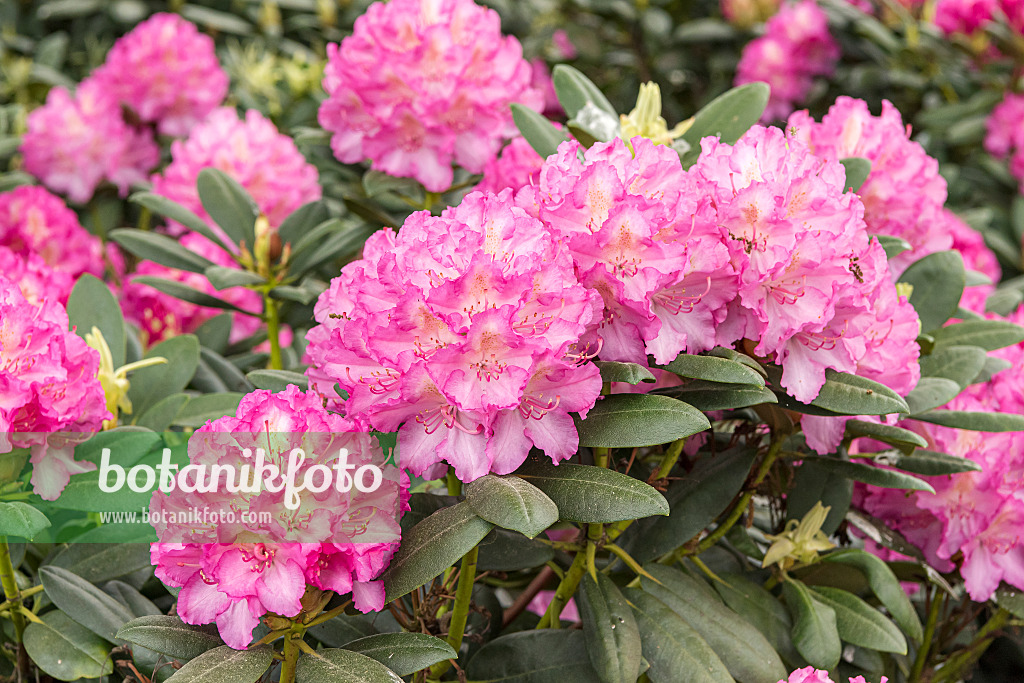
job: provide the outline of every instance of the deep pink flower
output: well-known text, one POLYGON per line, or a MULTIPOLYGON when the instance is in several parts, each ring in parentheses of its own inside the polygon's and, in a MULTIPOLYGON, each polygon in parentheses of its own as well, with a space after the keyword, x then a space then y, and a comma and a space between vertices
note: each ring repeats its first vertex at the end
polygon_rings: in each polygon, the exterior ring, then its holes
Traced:
MULTIPOLYGON (((816 669, 811 666, 793 671, 785 681, 781 680, 777 683, 833 683, 827 671, 816 669)), ((849 679, 849 683, 866 683, 863 676, 857 676, 849 679)), ((887 683, 889 678, 882 676, 879 683, 887 683)))
POLYGON ((75 282, 71 275, 62 271, 55 270, 46 264, 41 257, 31 251, 20 256, 6 247, 0 246, 0 273, 17 284, 26 300, 34 305, 38 305, 44 301, 55 301, 65 306, 75 282))
POLYGON ((935 7, 934 23, 948 35, 956 33, 970 35, 979 29, 986 23, 993 19, 993 14, 998 6, 998 0, 938 0, 935 7))
POLYGON ((986 123, 987 133, 984 144, 987 151, 999 158, 1009 158, 1010 173, 1021 182, 1021 187, 1024 188, 1024 94, 1008 93, 1002 102, 994 108, 986 123))
POLYGON ((85 435, 101 430, 102 421, 110 417, 105 406, 104 392, 97 377, 100 358, 74 331, 69 331, 68 317, 62 305, 54 299, 44 299, 36 305, 26 300, 18 284, 0 275, 0 453, 8 453, 14 448, 30 448, 33 471, 31 482, 36 494, 47 500, 55 500, 67 484, 71 475, 95 469, 95 464, 74 461, 75 432, 85 435))
POLYGON ((523 137, 516 137, 501 151, 500 155, 488 161, 483 170, 483 177, 476 189, 482 192, 498 193, 507 188, 517 190, 525 185, 534 184, 539 180, 540 171, 544 160, 523 137))
POLYGON ((192 129, 187 139, 175 141, 171 146, 172 160, 162 173, 153 177, 153 191, 183 205, 205 220, 209 219, 199 200, 197 185, 198 173, 205 168, 216 168, 230 176, 247 190, 272 227, 279 226, 288 215, 304 204, 319 199, 321 192, 316 168, 306 161, 291 138, 278 132, 274 124, 256 110, 248 110, 241 121, 234 109, 225 107, 217 109, 192 129))
POLYGON ((228 76, 217 61, 212 38, 200 33, 194 25, 176 14, 158 13, 139 24, 130 32, 118 40, 108 54, 105 63, 95 71, 92 77, 118 100, 131 108, 143 121, 156 123, 159 133, 175 136, 183 136, 224 100, 228 89, 228 76))
POLYGON ((436 218, 423 211, 410 216, 397 234, 389 230, 378 232, 366 242, 363 259, 347 265, 316 304, 315 315, 320 325, 308 333, 311 381, 328 396, 336 383, 349 393, 348 414, 386 432, 398 431, 402 464, 416 474, 436 473, 442 460, 451 464, 462 481, 471 481, 491 471, 504 475, 523 463, 532 445, 542 449, 556 462, 575 454, 579 440, 569 412, 587 413, 600 392, 600 376, 593 364, 580 365, 576 343, 597 314, 598 298, 577 282, 569 253, 533 218, 514 206, 510 189, 498 195, 474 193, 436 218))
POLYGON ((531 66, 523 59, 521 46, 515 38, 501 35, 499 14, 467 0, 394 0, 374 3, 356 20, 353 34, 339 45, 329 44, 324 86, 328 96, 318 112, 321 125, 334 134, 331 144, 337 158, 346 164, 371 159, 373 168, 393 175, 413 177, 433 192, 444 192, 452 184, 452 161, 475 174, 497 153, 503 140, 515 135, 509 105, 517 101, 539 111, 543 101, 541 94, 531 89, 531 66))
POLYGON ((87 203, 101 182, 108 181, 116 185, 123 197, 131 184, 145 182, 147 173, 159 162, 159 151, 150 132, 125 124, 117 99, 100 84, 91 78, 80 84, 74 97, 61 87, 55 87, 49 92, 46 103, 29 114, 20 150, 24 157, 25 169, 55 191, 67 194, 73 202, 87 203))

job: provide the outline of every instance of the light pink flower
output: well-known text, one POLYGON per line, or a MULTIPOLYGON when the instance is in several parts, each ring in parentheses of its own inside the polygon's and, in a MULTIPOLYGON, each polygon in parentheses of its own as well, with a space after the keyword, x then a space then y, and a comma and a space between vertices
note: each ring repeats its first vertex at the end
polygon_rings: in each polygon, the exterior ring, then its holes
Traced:
POLYGON ((353 33, 339 45, 329 44, 324 86, 328 96, 318 112, 321 125, 334 134, 331 144, 337 158, 347 164, 369 159, 373 168, 396 176, 414 177, 432 192, 444 192, 452 184, 452 162, 476 174, 498 151, 503 140, 515 135, 509 105, 515 101, 539 110, 543 101, 541 94, 531 89, 531 66, 523 59, 521 46, 515 38, 501 35, 499 14, 467 0, 394 0, 374 3, 356 20, 353 33))
POLYGON ((105 406, 104 392, 97 377, 100 361, 98 352, 90 348, 74 331, 70 331, 66 311, 56 299, 44 299, 36 305, 27 301, 17 283, 0 276, 0 453, 8 453, 14 448, 30 448, 33 471, 31 482, 36 494, 47 500, 55 500, 67 484, 71 475, 95 469, 95 464, 74 461, 74 446, 79 440, 69 433, 87 434, 100 430, 102 421, 110 417, 105 406))
POLYGON ((544 160, 523 137, 516 137, 501 151, 500 155, 488 161, 484 168, 483 177, 475 189, 482 192, 498 193, 507 188, 515 191, 526 185, 537 183, 544 160))
POLYGON ((42 180, 51 190, 67 194, 73 202, 84 203, 90 199, 101 182, 108 181, 116 185, 123 197, 131 184, 145 182, 147 173, 159 162, 159 151, 150 132, 125 124, 117 99, 100 84, 88 78, 80 84, 74 97, 61 87, 53 88, 48 95, 46 103, 29 114, 20 150, 24 156, 25 170, 42 180))
POLYGON ((225 99, 229 78, 217 60, 213 39, 200 33, 194 25, 176 14, 158 13, 139 24, 130 32, 118 40, 108 54, 105 63, 94 72, 92 77, 118 100, 131 108, 142 121, 156 123, 159 133, 182 137, 225 99))
POLYGON ((33 252, 28 252, 20 256, 6 247, 0 246, 0 273, 18 285, 27 301, 34 305, 39 305, 44 301, 55 301, 65 306, 75 281, 70 274, 50 268, 42 258, 33 252))
POLYGON ((304 204, 319 199, 321 192, 316 168, 306 161, 291 138, 278 132, 274 124, 256 110, 248 110, 241 121, 234 109, 223 107, 216 110, 191 130, 188 139, 175 141, 171 146, 172 160, 162 173, 152 178, 154 192, 181 204, 209 222, 208 217, 199 200, 197 185, 198 173, 205 168, 216 168, 230 176, 245 188, 273 227, 279 226, 288 215, 304 204))

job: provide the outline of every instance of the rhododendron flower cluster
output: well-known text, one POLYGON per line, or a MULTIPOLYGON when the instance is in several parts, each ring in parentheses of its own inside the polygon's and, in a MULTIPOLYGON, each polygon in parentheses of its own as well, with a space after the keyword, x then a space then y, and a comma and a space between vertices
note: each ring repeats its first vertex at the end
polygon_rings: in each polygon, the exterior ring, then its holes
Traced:
POLYGON ((55 299, 43 299, 37 304, 27 301, 18 283, 0 275, 0 453, 8 453, 15 448, 30 448, 33 471, 31 482, 36 494, 47 500, 55 500, 68 483, 70 475, 95 469, 95 464, 74 461, 75 432, 87 436, 101 429, 102 421, 110 417, 106 410, 103 390, 98 379, 99 354, 74 332, 68 330, 69 322, 65 309, 55 299))
POLYGON ((515 38, 501 35, 499 14, 467 0, 396 0, 375 3, 356 20, 353 33, 339 45, 329 45, 323 86, 329 96, 320 107, 319 123, 333 134, 331 144, 337 159, 349 164, 371 159, 373 168, 392 175, 416 178, 430 192, 444 192, 452 184, 452 161, 475 174, 482 171, 486 162, 498 152, 504 139, 514 135, 509 105, 517 101, 539 111, 543 105, 543 94, 531 89, 532 66, 523 59, 521 46, 515 38))
POLYGON ((987 134, 984 143, 986 151, 999 158, 1008 158, 1010 173, 1021 182, 1022 193, 1024 190, 1024 94, 1009 93, 993 110, 986 123, 987 134))
MULTIPOLYGON (((400 535, 397 517, 406 507, 408 479, 393 467, 374 493, 357 498, 332 486, 320 492, 303 491, 298 509, 289 510, 284 501, 286 493, 265 487, 253 493, 213 491, 154 493, 151 510, 160 542, 153 545, 151 553, 157 576, 169 585, 179 587, 177 612, 184 622, 192 624, 216 623, 224 642, 237 649, 248 647, 260 618, 269 613, 291 618, 303 611, 302 599, 308 589, 352 593, 356 609, 366 612, 382 609, 385 600, 383 584, 377 578, 397 548, 400 535), (270 512, 271 522, 246 522, 244 517, 236 514, 237 523, 167 523, 173 512, 186 512, 201 508, 215 519, 218 511, 270 512)), ((347 418, 326 411, 319 395, 290 386, 283 392, 255 391, 243 397, 235 416, 220 418, 199 429, 189 441, 190 465, 222 465, 238 470, 248 463, 244 449, 266 448, 266 463, 284 472, 295 447, 305 452, 297 479, 314 467, 330 467, 341 449, 347 450, 350 463, 385 462, 379 446, 373 437, 347 418)))
MULTIPOLYGON (((261 309, 260 294, 244 287, 232 287, 217 291, 204 275, 169 267, 147 260, 139 263, 129 281, 123 286, 120 301, 126 319, 140 327, 140 340, 145 347, 180 334, 193 332, 207 320, 220 314, 224 310, 202 306, 167 295, 148 285, 133 281, 139 276, 153 276, 173 280, 226 301, 248 311, 258 314, 261 309)), ((198 233, 188 232, 180 238, 180 245, 220 266, 238 268, 238 264, 222 249, 198 233)), ((261 324, 259 318, 236 312, 233 314, 232 341, 238 341, 255 333, 261 324)))
POLYGON ((97 81, 87 80, 80 84, 74 96, 62 87, 55 87, 49 93, 45 104, 30 113, 20 150, 24 157, 25 170, 37 177, 52 190, 66 194, 72 201, 83 203, 89 200, 101 182, 107 181, 115 185, 124 196, 131 184, 144 182, 149 171, 158 164, 160 154, 150 132, 128 124, 123 120, 120 103, 114 94, 97 81))
POLYGON ((960 34, 971 35, 980 29, 987 23, 993 19, 993 15, 999 4, 998 0, 937 0, 934 11, 934 23, 947 34, 960 34))
POLYGON ((512 205, 511 190, 496 195, 474 193, 436 218, 423 211, 410 216, 397 234, 390 230, 378 232, 366 242, 363 259, 347 265, 315 305, 315 318, 320 325, 309 332, 310 379, 325 395, 338 383, 349 395, 348 414, 386 432, 397 431, 402 464, 417 475, 438 476, 442 460, 451 464, 461 481, 471 481, 491 471, 504 475, 518 468, 534 445, 557 462, 576 453, 579 439, 569 412, 587 413, 601 392, 600 374, 592 364, 579 365, 586 350, 576 347, 581 334, 599 317, 600 298, 577 282, 570 253, 536 220, 512 205))
MULTIPOLYGON (((777 683, 836 683, 829 677, 829 673, 825 670, 816 669, 811 666, 794 670, 785 681, 781 680, 777 683)), ((849 683, 867 683, 863 676, 849 677, 849 683)), ((888 678, 883 675, 878 683, 887 683, 888 678)))
POLYGON ((75 282, 74 278, 67 273, 53 269, 37 254, 30 252, 20 255, 6 247, 0 246, 0 272, 3 276, 16 283, 28 302, 37 305, 44 301, 56 301, 65 306, 75 282))
POLYGON ((765 25, 765 35, 750 42, 744 47, 735 78, 735 85, 761 81, 768 83, 771 88, 770 100, 761 118, 764 123, 783 118, 793 111, 795 104, 803 100, 810 90, 815 77, 831 75, 839 56, 839 49, 828 29, 827 17, 814 0, 799 0, 785 5, 765 25))
POLYGON ((175 141, 171 146, 172 160, 162 173, 153 177, 153 192, 183 205, 205 220, 210 220, 198 197, 197 182, 200 171, 206 168, 216 168, 230 176, 246 189, 273 227, 280 225, 287 216, 302 205, 321 198, 317 169, 306 161, 291 138, 278 132, 274 124, 256 110, 247 110, 242 120, 233 108, 224 107, 216 110, 192 129, 187 139, 175 141))
POLYGON ((159 133, 175 136, 186 136, 190 129, 223 101, 227 94, 229 78, 217 60, 213 39, 199 32, 195 25, 175 14, 159 13, 139 24, 129 33, 118 40, 108 54, 105 63, 90 76, 102 88, 128 107, 143 121, 155 124, 159 133))

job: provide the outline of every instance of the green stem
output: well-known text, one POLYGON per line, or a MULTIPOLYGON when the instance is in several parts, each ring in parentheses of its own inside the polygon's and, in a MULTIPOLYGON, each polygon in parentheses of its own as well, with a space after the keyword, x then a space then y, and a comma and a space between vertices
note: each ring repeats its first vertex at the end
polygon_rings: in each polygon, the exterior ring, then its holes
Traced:
POLYGON ((282 370, 283 366, 280 341, 279 303, 270 297, 269 292, 264 292, 264 311, 266 320, 268 337, 270 345, 270 356, 268 368, 273 369, 282 370))
POLYGON ((919 648, 912 668, 908 678, 908 683, 920 683, 922 673, 927 662, 930 649, 942 608, 945 602, 945 593, 935 589, 929 610, 922 642, 919 648))
POLYGON ((933 681, 939 683, 946 681, 957 681, 963 679, 963 673, 972 667, 984 653, 995 639, 1000 631, 1005 627, 1012 615, 1007 609, 1000 608, 979 630, 970 645, 947 659, 942 668, 937 671, 933 681))
MULTIPOLYGON (((458 654, 461 647, 468 618, 476 572, 479 549, 477 545, 462 558, 461 568, 448 633, 446 640, 458 654)), ((451 667, 451 662, 447 660, 439 663, 430 669, 429 674, 430 678, 439 678, 451 667)))
POLYGON ((550 604, 538 624, 536 629, 549 628, 559 628, 560 624, 559 619, 561 613, 565 606, 574 594, 587 569, 586 552, 582 551, 576 554, 572 564, 559 584, 550 604))
POLYGON ((300 651, 299 642, 302 638, 302 630, 296 631, 292 630, 285 638, 283 646, 283 659, 279 683, 295 683, 296 666, 300 651))
POLYGON ((462 493, 462 482, 456 476, 454 468, 449 468, 446 477, 446 482, 447 494, 450 496, 460 496, 462 493))
POLYGON ((686 438, 684 437, 672 443, 665 453, 655 476, 654 479, 665 479, 678 461, 686 442, 686 438))
POLYGON ((610 452, 610 448, 602 447, 595 447, 593 450, 595 465, 599 467, 607 468, 608 466, 610 452))
POLYGON ((18 680, 27 681, 29 675, 28 658, 23 645, 23 634, 26 627, 25 618, 21 611, 22 596, 17 586, 15 568, 12 561, 8 542, 6 536, 0 536, 0 585, 3 589, 7 601, 11 606, 10 611, 15 633, 15 641, 18 651, 17 665, 18 673, 18 680))

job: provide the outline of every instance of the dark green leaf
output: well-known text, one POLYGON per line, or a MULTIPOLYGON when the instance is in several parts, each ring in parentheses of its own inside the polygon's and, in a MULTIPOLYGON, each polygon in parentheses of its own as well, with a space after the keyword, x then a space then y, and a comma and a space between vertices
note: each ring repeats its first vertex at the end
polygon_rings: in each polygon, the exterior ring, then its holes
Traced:
POLYGON ((260 275, 233 267, 227 267, 216 265, 211 265, 202 272, 209 281, 218 291, 233 287, 256 285, 262 285, 266 283, 266 279, 260 275))
POLYGON ((72 572, 56 566, 49 565, 40 568, 39 575, 46 594, 56 606, 95 634, 111 642, 116 642, 116 632, 133 617, 126 608, 95 586, 72 572))
POLYGON ((942 377, 922 377, 914 388, 906 397, 910 415, 916 415, 946 404, 961 392, 962 388, 956 381, 942 377))
POLYGON ((791 638, 792 621, 784 606, 767 590, 740 574, 723 573, 718 576, 723 580, 713 582, 713 587, 731 609, 741 615, 767 638, 773 648, 789 662, 797 660, 798 656, 791 638))
POLYGON ((155 213, 175 221, 189 229, 202 235, 226 251, 229 250, 219 235, 202 219, 190 210, 180 204, 160 195, 149 192, 140 192, 132 195, 130 201, 140 204, 155 213))
POLYGON ((293 372, 281 370, 255 370, 246 375, 250 382, 258 389, 268 390, 276 393, 283 391, 290 385, 295 385, 305 391, 308 387, 308 378, 304 375, 293 372))
POLYGON ((90 582, 95 583, 126 576, 151 569, 149 544, 99 543, 88 544, 72 544, 53 559, 50 565, 65 569, 90 582))
POLYGON ((343 649, 361 654, 377 661, 400 676, 407 676, 444 660, 458 658, 455 650, 444 640, 422 633, 389 633, 372 635, 347 643, 343 649))
POLYGON ((858 192, 863 184, 866 180, 871 171, 871 163, 869 159, 858 157, 851 157, 839 160, 846 170, 846 191, 858 192))
POLYGON ((344 226, 328 221, 328 225, 336 226, 323 233, 323 239, 318 241, 314 248, 306 249, 292 258, 289 265, 289 270, 293 275, 297 275, 312 271, 321 266, 348 253, 354 252, 361 248, 369 236, 377 229, 368 225, 356 226, 344 226))
POLYGON ((635 683, 641 667, 642 647, 636 620, 627 602, 613 581, 601 572, 594 579, 589 574, 584 577, 578 602, 589 659, 602 683, 635 683))
POLYGON ((971 384, 983 383, 989 381, 995 375, 1002 371, 1012 367, 1012 363, 1006 359, 994 357, 986 357, 985 364, 982 369, 978 374, 971 382, 971 384))
POLYGON ((819 502, 830 509, 821 529, 825 534, 830 535, 837 530, 851 504, 853 489, 853 481, 837 471, 825 467, 815 460, 808 459, 803 461, 796 471, 793 482, 787 494, 787 520, 799 520, 819 502))
POLYGON ((148 409, 135 420, 136 425, 158 432, 165 431, 171 424, 189 400, 189 395, 182 393, 176 393, 162 399, 148 409))
POLYGON ((229 238, 237 244, 245 243, 251 250, 255 243, 255 223, 259 210, 255 202, 245 189, 234 179, 219 169, 209 167, 201 170, 198 176, 197 185, 199 197, 204 209, 229 238))
POLYGON ((600 109, 618 119, 618 114, 614 108, 608 100, 592 81, 575 68, 564 64, 560 64, 555 66, 552 72, 552 81, 559 101, 569 118, 575 117, 587 104, 591 103, 600 109))
POLYGON ((224 645, 205 652, 187 663, 169 679, 175 683, 251 683, 259 678, 269 669, 273 662, 273 651, 265 645, 250 648, 246 650, 236 650, 224 645))
POLYGON ((613 522, 656 515, 667 515, 669 511, 668 503, 656 489, 632 477, 601 467, 563 463, 557 466, 546 463, 528 463, 518 469, 516 474, 541 490, 557 505, 560 519, 567 521, 593 523, 613 522))
POLYGON ((200 346, 197 338, 192 335, 180 335, 166 340, 150 348, 145 354, 145 358, 163 357, 168 363, 150 366, 136 370, 131 374, 129 395, 134 411, 141 415, 163 398, 182 391, 192 378, 198 366, 200 354, 200 346))
POLYGON ((542 158, 546 158, 557 151, 557 146, 568 139, 566 133, 540 114, 527 107, 514 102, 511 106, 514 121, 519 131, 526 140, 542 158))
POLYGON ((814 600, 808 588, 800 581, 787 577, 783 582, 783 593, 794 624, 792 631, 793 642, 800 653, 815 668, 832 669, 838 664, 842 653, 842 647, 838 632, 835 611, 829 606, 814 600))
POLYGON ((117 229, 110 232, 110 238, 135 256, 172 268, 198 273, 202 273, 207 269, 214 266, 213 262, 184 247, 176 240, 158 233, 134 229, 117 229))
POLYGON ((468 503, 462 502, 449 507, 442 508, 414 526, 408 533, 403 534, 402 542, 383 577, 386 593, 389 601, 396 599, 423 585, 454 564, 487 535, 494 525, 476 515, 468 503))
POLYGON ((891 652, 899 654, 907 654, 907 642, 900 630, 887 618, 852 593, 836 588, 820 586, 811 588, 812 598, 831 607, 835 612, 838 632, 841 639, 851 644, 883 652, 891 652))
POLYGON ((700 153, 700 139, 709 136, 718 136, 723 143, 734 144, 750 127, 758 122, 768 102, 770 90, 767 84, 758 82, 748 84, 731 89, 699 110, 694 117, 693 124, 681 138, 690 145, 690 151, 682 157, 683 167, 687 168, 696 161, 700 153))
POLYGON ((580 631, 544 629, 519 632, 501 636, 485 644, 470 660, 466 668, 466 677, 478 683, 594 683, 598 678, 588 659, 584 643, 584 634, 580 631))
POLYGON ((21 502, 6 502, 0 501, 0 536, 12 536, 32 540, 38 532, 50 527, 50 522, 44 514, 31 505, 21 502))
POLYGON ((890 470, 886 470, 870 465, 832 458, 808 456, 804 462, 813 462, 825 469, 853 480, 884 488, 891 488, 911 490, 918 490, 934 493, 933 487, 925 481, 913 476, 890 470))
POLYGON ((946 345, 941 348, 936 348, 929 354, 920 358, 920 364, 922 377, 932 377, 949 379, 955 382, 962 388, 968 386, 983 368, 987 357, 983 348, 973 346, 946 345))
POLYGON ((341 647, 352 641, 377 633, 370 618, 377 615, 346 615, 342 614, 322 624, 315 626, 309 630, 310 634, 326 647, 341 647))
POLYGON ((294 244, 307 233, 328 219, 329 215, 327 208, 322 200, 316 200, 302 206, 287 216, 278 228, 278 235, 283 244, 294 244))
POLYGON ((538 567, 553 559, 555 554, 551 547, 538 540, 529 539, 519 533, 495 527, 479 544, 478 568, 482 571, 513 571, 538 567))
POLYGON ((923 636, 923 630, 916 611, 895 575, 885 562, 876 556, 858 549, 843 549, 822 556, 824 561, 841 563, 858 568, 866 577, 869 585, 876 596, 887 609, 901 629, 914 640, 920 642, 923 636))
MULTIPOLYGON (((224 388, 218 387, 217 391, 231 391, 245 393, 252 391, 254 387, 240 370, 232 363, 219 354, 205 347, 201 347, 200 352, 201 359, 200 367, 215 375, 218 384, 224 388)), ((199 378, 197 377, 193 379, 193 383, 199 378)))
POLYGON ((891 260, 896 256, 912 248, 908 242, 900 238, 888 235, 872 235, 871 237, 879 242, 886 254, 887 258, 891 260))
POLYGON ((954 251, 943 251, 928 255, 909 266, 900 278, 900 282, 912 285, 913 289, 909 299, 921 319, 922 332, 931 332, 940 328, 956 312, 966 282, 963 261, 959 253, 954 251))
POLYGON ((710 428, 710 423, 705 415, 694 407, 671 397, 649 394, 615 394, 600 401, 588 412, 587 419, 578 422, 579 440, 581 446, 610 448, 648 446, 668 443, 700 432, 710 428))
POLYGON ((967 458, 927 450, 917 449, 910 454, 901 453, 897 451, 890 451, 874 458, 875 462, 918 474, 929 476, 939 476, 971 471, 981 471, 981 466, 967 458))
MULTIPOLYGON (((396 228, 402 223, 374 203, 362 198, 351 196, 347 196, 342 199, 346 207, 351 213, 365 220, 373 230, 382 226, 396 228)), ((296 268, 292 270, 299 272, 296 268)))
POLYGON ((633 610, 641 636, 643 657, 650 663, 649 675, 653 681, 685 681, 689 683, 733 683, 734 680, 721 660, 702 637, 683 619, 657 598, 638 589, 625 588, 623 593, 633 610))
POLYGON ((853 419, 846 422, 846 432, 853 437, 867 437, 893 445, 900 446, 914 446, 923 448, 928 445, 924 438, 913 432, 896 426, 876 423, 853 419))
POLYGON ((108 655, 110 647, 104 640, 72 620, 62 612, 56 610, 44 614, 41 618, 43 623, 30 623, 24 633, 24 646, 33 663, 44 672, 61 681, 71 681, 83 678, 93 679, 112 673, 112 660, 108 655))
POLYGON ((676 390, 675 394, 682 400, 701 411, 728 410, 770 403, 778 403, 779 399, 774 392, 769 389, 746 384, 720 384, 696 380, 676 390))
POLYGON ((149 286, 171 296, 200 306, 216 308, 238 312, 257 317, 261 314, 242 309, 235 305, 194 288, 176 281, 153 276, 139 276, 132 278, 132 282, 149 286))
POLYGON ((306 306, 317 299, 317 293, 311 291, 300 287, 281 285, 270 290, 270 296, 276 300, 289 301, 294 301, 306 306))
POLYGON ((173 424, 177 426, 197 428, 203 426, 209 421, 218 419, 223 416, 235 414, 239 403, 244 394, 235 392, 221 392, 223 393, 205 394, 192 397, 189 401, 179 412, 173 420, 173 424))
POLYGON ((840 414, 857 415, 882 415, 896 413, 906 413, 909 409, 904 399, 883 384, 852 374, 826 369, 826 382, 810 405, 840 414))
POLYGON ((655 378, 648 368, 634 363, 607 361, 593 361, 594 365, 598 367, 601 373, 602 381, 606 383, 615 382, 625 382, 636 386, 641 382, 656 382, 655 378))
POLYGON ((972 346, 979 347, 987 351, 995 350, 1016 344, 1024 340, 1024 328, 1010 322, 1001 320, 972 320, 951 325, 935 330, 933 334, 936 350, 946 346, 972 346))
POLYGON ((115 369, 125 364, 126 352, 126 336, 125 325, 120 305, 107 284, 90 274, 84 274, 78 280, 69 297, 67 308, 70 326, 83 338, 95 327, 101 331, 110 350, 113 364, 115 369))
POLYGON ((976 412, 945 410, 934 410, 915 415, 914 419, 948 427, 985 432, 1005 432, 1024 431, 1024 416, 1015 414, 995 412, 976 412))
POLYGON ((123 626, 117 633, 117 638, 166 655, 177 660, 188 661, 210 650, 224 645, 214 625, 196 626, 185 624, 177 616, 151 615, 134 619, 123 626))
POLYGON ((741 363, 714 356, 704 356, 685 354, 681 354, 664 368, 682 377, 703 380, 711 382, 730 384, 751 385, 761 388, 765 386, 764 378, 758 373, 741 363))
POLYGON ((422 187, 419 182, 411 178, 392 176, 380 171, 370 170, 364 174, 362 181, 363 189, 367 197, 372 197, 389 192, 394 192, 401 195, 410 196, 417 192, 422 194, 422 187))
POLYGON ((559 511, 554 502, 539 489, 518 476, 501 476, 488 474, 468 484, 466 488, 466 501, 477 515, 496 526, 517 531, 531 539, 558 521, 559 511))

